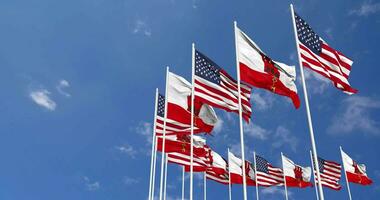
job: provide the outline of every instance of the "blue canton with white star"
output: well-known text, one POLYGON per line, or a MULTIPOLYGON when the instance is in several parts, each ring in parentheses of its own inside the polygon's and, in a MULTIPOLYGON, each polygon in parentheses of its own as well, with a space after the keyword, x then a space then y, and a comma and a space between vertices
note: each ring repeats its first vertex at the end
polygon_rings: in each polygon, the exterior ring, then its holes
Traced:
POLYGON ((321 173, 323 172, 324 168, 324 164, 325 160, 321 158, 318 158, 319 170, 321 173))
POLYGON ((257 171, 263 172, 268 174, 269 173, 268 168, 268 161, 263 158, 259 156, 256 156, 256 167, 257 171))
POLYGON ((306 22, 305 20, 304 20, 295 13, 295 19, 297 31, 297 35, 300 42, 303 44, 314 53, 318 55, 321 53, 322 47, 322 40, 320 40, 320 38, 312 29, 306 22))
POLYGON ((198 51, 195 51, 195 75, 200 77, 206 80, 219 85, 221 81, 220 74, 220 72, 221 68, 216 64, 204 55, 198 51))
POLYGON ((165 97, 163 95, 159 94, 158 96, 157 109, 157 115, 161 117, 164 117, 165 105, 165 97))

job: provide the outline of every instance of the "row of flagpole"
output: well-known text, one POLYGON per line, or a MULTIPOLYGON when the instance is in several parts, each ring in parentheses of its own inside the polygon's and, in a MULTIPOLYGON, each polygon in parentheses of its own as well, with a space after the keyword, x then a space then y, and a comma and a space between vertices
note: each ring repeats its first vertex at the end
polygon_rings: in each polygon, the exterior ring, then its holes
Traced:
MULTIPOLYGON (((291 3, 290 7, 292 16, 292 21, 296 43, 297 52, 302 84, 304 95, 305 105, 309 131, 311 143, 311 147, 310 156, 312 161, 313 171, 314 181, 317 186, 316 189, 316 193, 317 199, 324 200, 324 196, 321 181, 315 181, 317 180, 321 180, 318 164, 318 157, 315 139, 314 136, 313 126, 309 103, 306 83, 302 64, 299 46, 299 42, 297 38, 297 32, 293 6, 291 3)), ((237 23, 235 20, 234 24, 235 46, 237 76, 239 115, 240 144, 241 156, 243 163, 242 171, 243 181, 243 199, 247 200, 247 193, 246 170, 244 166, 245 156, 244 141, 243 118, 240 78, 239 57, 238 48, 239 50, 239 42, 237 39, 237 23)), ((193 200, 193 164, 194 160, 193 153, 194 142, 193 144, 194 128, 194 87, 195 65, 195 45, 193 42, 192 47, 192 77, 191 84, 192 82, 191 97, 191 118, 190 141, 190 173, 189 177, 190 181, 189 188, 189 199, 193 200)), ((156 90, 155 112, 153 133, 152 148, 150 172, 149 198, 153 200, 154 197, 156 165, 157 149, 157 143, 155 135, 156 131, 156 118, 157 106, 158 90, 156 90)), ((161 170, 159 196, 159 200, 166 200, 167 164, 167 159, 165 159, 165 143, 166 127, 167 109, 165 109, 164 115, 163 138, 161 162, 161 170)), ((168 80, 169 66, 166 70, 165 103, 165 108, 167 108, 168 102, 167 98, 168 84, 168 80)), ((183 167, 182 182, 182 199, 184 199, 184 186, 185 170, 183 167)), ((206 173, 204 173, 204 200, 206 197, 206 173)), ((348 181, 346 176, 347 187, 350 200, 351 200, 351 195, 348 181)), ((286 183, 286 180, 284 176, 285 193, 286 199, 288 199, 286 183)), ((231 183, 229 180, 229 199, 231 200, 232 196, 231 191, 231 183)), ((256 198, 259 199, 259 194, 256 180, 256 198)), ((256 170, 256 157, 254 152, 255 164, 255 172, 256 170)))

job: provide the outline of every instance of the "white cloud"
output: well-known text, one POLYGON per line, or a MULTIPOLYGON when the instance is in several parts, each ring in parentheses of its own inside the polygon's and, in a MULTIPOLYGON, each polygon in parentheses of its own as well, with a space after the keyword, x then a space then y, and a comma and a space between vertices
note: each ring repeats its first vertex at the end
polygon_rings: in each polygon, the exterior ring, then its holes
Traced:
POLYGON ((298 143, 298 138, 291 134, 291 133, 288 129, 282 126, 277 127, 277 128, 273 138, 274 142, 272 143, 272 147, 275 148, 279 148, 283 146, 289 146, 292 151, 296 152, 297 147, 298 143))
POLYGON ((70 87, 70 85, 68 81, 63 79, 62 80, 61 79, 56 87, 57 91, 62 95, 66 97, 70 97, 72 96, 68 93, 64 91, 64 89, 70 87))
POLYGON ((87 176, 84 176, 83 178, 86 188, 86 190, 91 191, 95 191, 99 189, 100 187, 100 183, 98 181, 92 182, 90 180, 87 176))
POLYGON ((38 105, 43 107, 51 111, 53 111, 55 110, 57 105, 50 97, 50 93, 48 90, 44 89, 39 89, 31 91, 29 95, 32 100, 38 105))
MULTIPOLYGON (((263 190, 259 190, 262 194, 267 196, 271 195, 282 194, 280 195, 285 195, 285 192, 284 187, 269 187, 265 188, 261 189, 263 190)), ((290 197, 294 194, 292 192, 288 190, 288 197, 290 197)))
POLYGON ((152 128, 152 124, 148 122, 140 122, 136 128, 135 127, 135 131, 145 137, 149 144, 153 143, 152 142, 153 132, 152 128))
POLYGON ((224 122, 221 118, 218 118, 218 120, 213 129, 213 133, 214 131, 216 135, 217 134, 219 133, 223 130, 223 126, 224 122))
POLYGON ((137 152, 134 148, 133 146, 126 144, 125 144, 121 146, 116 146, 115 149, 116 149, 121 153, 125 154, 132 158, 135 158, 135 156, 137 153, 137 152))
POLYGON ((372 14, 376 14, 376 13, 380 12, 380 2, 374 3, 371 1, 363 1, 359 9, 354 9, 350 11, 349 12, 350 15, 364 16, 368 16, 372 14))
POLYGON ((251 101, 252 107, 256 110, 266 110, 272 107, 274 102, 274 96, 273 94, 266 91, 260 92, 257 90, 255 90, 251 95, 251 101))
POLYGON ((379 127, 380 123, 379 121, 375 121, 370 115, 371 111, 380 109, 380 101, 367 97, 359 96, 351 96, 343 100, 341 108, 339 112, 334 116, 332 120, 332 124, 328 128, 328 132, 334 134, 347 134, 352 132, 355 130, 363 133, 367 133, 375 135, 380 135, 380 131, 379 127))
POLYGON ((251 137, 262 140, 266 140, 270 134, 270 131, 269 131, 265 129, 260 126, 253 123, 246 124, 245 122, 244 127, 244 133, 251 137))
POLYGON ((152 34, 150 27, 148 26, 146 22, 140 19, 137 19, 135 22, 132 32, 134 34, 142 34, 148 37, 150 37, 152 34))
POLYGON ((124 177, 123 179, 123 183, 126 185, 132 185, 136 184, 140 182, 140 180, 135 178, 129 177, 124 177))

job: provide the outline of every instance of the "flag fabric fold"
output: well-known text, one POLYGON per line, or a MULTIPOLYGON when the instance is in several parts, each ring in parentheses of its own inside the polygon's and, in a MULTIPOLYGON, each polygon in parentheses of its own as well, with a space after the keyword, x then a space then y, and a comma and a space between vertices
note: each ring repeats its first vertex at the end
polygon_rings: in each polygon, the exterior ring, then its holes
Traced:
MULTIPOLYGON (((237 81, 232 78, 225 70, 220 67, 210 59, 200 52, 196 50, 195 53, 195 85, 194 83, 195 91, 195 100, 202 102, 221 109, 225 110, 229 112, 234 112, 239 113, 238 92, 238 88, 237 81)), ((241 86, 241 94, 243 117, 248 123, 252 113, 250 101, 251 87, 247 85, 242 83, 241 86)))
MULTIPOLYGON (((234 155, 233 153, 229 152, 229 161, 228 165, 230 172, 231 177, 230 175, 231 183, 234 184, 243 184, 243 169, 242 171, 243 164, 242 159, 239 158, 234 155)), ((247 161, 245 161, 244 164, 246 175, 246 181, 247 185, 254 186, 256 185, 254 179, 255 181, 255 176, 254 169, 251 163, 247 161)))
POLYGON ((319 74, 331 80, 335 87, 339 89, 348 94, 352 94, 357 93, 357 90, 351 87, 348 81, 349 76, 353 62, 352 60, 340 52, 334 49, 330 46, 316 33, 314 31, 309 24, 296 13, 294 12, 297 34, 298 46, 300 55, 300 59, 303 66, 307 67, 319 74))
MULTIPOLYGON (((341 165, 338 163, 332 161, 328 161, 318 157, 318 161, 320 174, 321 182, 322 186, 327 187, 334 190, 339 190, 341 189, 341 185, 339 183, 341 176, 341 165)), ((317 184, 319 181, 316 172, 314 176, 317 184)), ((315 163, 314 166, 316 166, 315 163)))
POLYGON ((311 175, 311 168, 309 167, 303 167, 294 163, 294 162, 285 156, 282 156, 283 171, 285 178, 286 182, 286 186, 291 187, 296 187, 303 188, 308 187, 313 185, 310 181, 311 175))
POLYGON ((299 109, 300 101, 297 93, 297 89, 295 83, 296 78, 296 74, 295 67, 284 64, 273 60, 262 51, 244 32, 237 28, 237 50, 241 80, 253 86, 260 88, 266 89, 280 95, 289 97, 292 101, 295 107, 299 109))
MULTIPOLYGON (((191 128, 191 84, 183 78, 173 73, 169 72, 168 79, 168 91, 167 102, 168 111, 167 109, 166 128, 166 135, 186 134, 190 134, 191 128)), ((201 132, 209 133, 212 131, 218 119, 213 108, 209 105, 198 102, 195 102, 194 111, 194 133, 203 133, 201 132)), ((156 130, 158 136, 163 134, 164 121, 165 103, 165 99, 163 95, 159 95, 158 102, 156 130)))
POLYGON ((367 176, 366 171, 366 166, 363 164, 359 164, 355 161, 348 155, 343 151, 341 149, 341 153, 344 167, 348 182, 350 182, 362 185, 368 185, 372 184, 373 181, 367 176))
POLYGON ((265 187, 281 185, 284 183, 283 178, 283 171, 282 169, 277 167, 273 167, 271 163, 270 163, 265 159, 261 157, 256 155, 256 169, 257 179, 256 179, 259 186, 265 186, 265 187))

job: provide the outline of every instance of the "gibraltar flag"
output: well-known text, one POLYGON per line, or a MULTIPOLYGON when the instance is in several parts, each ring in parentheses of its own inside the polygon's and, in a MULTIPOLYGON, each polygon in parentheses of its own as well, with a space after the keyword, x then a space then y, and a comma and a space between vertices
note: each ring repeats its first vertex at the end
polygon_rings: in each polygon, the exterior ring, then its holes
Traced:
POLYGON ((346 175, 349 182, 355 183, 363 185, 368 185, 372 184, 372 180, 367 176, 366 171, 366 166, 363 164, 359 164, 357 163, 342 150, 341 149, 341 154, 343 162, 345 173, 346 171, 346 175))
MULTIPOLYGON (((243 184, 243 179, 242 164, 243 166, 242 160, 230 152, 228 152, 229 154, 228 153, 229 164, 228 164, 231 176, 230 179, 231 183, 238 184, 243 184)), ((246 176, 246 181, 247 185, 250 185, 255 186, 255 176, 254 171, 251 165, 247 160, 245 163, 246 170, 245 168, 246 176)))
POLYGON ((303 167, 295 164, 293 161, 286 157, 282 155, 283 172, 286 180, 286 186, 291 187, 297 187, 304 188, 312 185, 311 181, 310 183, 311 173, 311 168, 309 167, 303 167))
MULTIPOLYGON (((191 124, 191 90, 192 88, 190 83, 183 78, 173 73, 169 72, 168 79, 168 92, 167 96, 168 100, 168 105, 167 118, 174 120, 183 124, 191 124)), ((197 133, 203 132, 210 133, 212 130, 218 119, 212 107, 206 104, 201 104, 197 103, 199 104, 195 104, 194 111, 194 132, 197 133)), ((190 131, 190 127, 189 129, 188 134, 190 131)))
POLYGON ((237 55, 239 63, 240 72, 241 80, 253 86, 266 89, 271 91, 277 94, 289 97, 292 100, 295 107, 299 109, 300 101, 297 93, 297 89, 295 84, 296 74, 295 67, 291 66, 278 62, 274 61, 270 58, 244 33, 240 29, 236 28, 237 40, 237 55))

